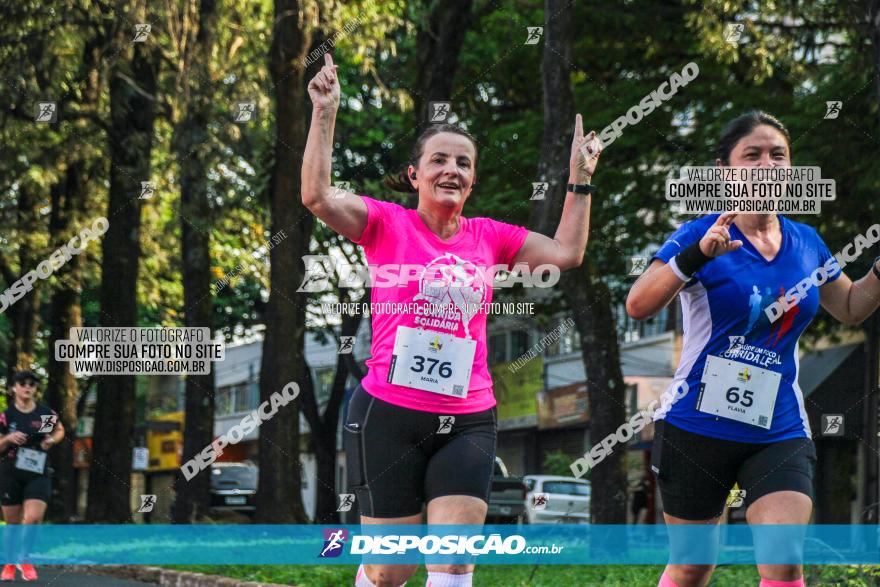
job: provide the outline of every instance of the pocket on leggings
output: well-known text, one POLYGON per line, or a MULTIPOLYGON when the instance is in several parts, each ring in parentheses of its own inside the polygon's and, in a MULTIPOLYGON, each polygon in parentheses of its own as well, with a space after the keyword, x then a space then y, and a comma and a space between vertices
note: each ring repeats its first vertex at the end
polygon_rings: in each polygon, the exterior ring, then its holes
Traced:
POLYGON ((343 434, 343 442, 346 458, 346 471, 347 485, 350 491, 365 485, 365 475, 363 470, 362 445, 362 431, 353 431, 344 425, 343 434))
POLYGON ((353 393, 349 402, 348 409, 343 424, 343 445, 346 456, 346 477, 349 490, 353 490, 366 484, 366 477, 364 469, 363 450, 363 433, 370 397, 359 385, 353 393))
POLYGON ((663 420, 659 420, 654 422, 654 426, 651 460, 651 470, 659 480, 661 474, 663 435, 665 424, 663 420))

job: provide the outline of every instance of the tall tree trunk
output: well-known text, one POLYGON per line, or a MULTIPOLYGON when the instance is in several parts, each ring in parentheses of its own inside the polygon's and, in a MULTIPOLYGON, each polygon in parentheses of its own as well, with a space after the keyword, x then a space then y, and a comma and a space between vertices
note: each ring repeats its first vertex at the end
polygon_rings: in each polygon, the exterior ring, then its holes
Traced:
MULTIPOLYGON (((55 448, 53 492, 50 507, 51 518, 57 522, 69 522, 76 514, 76 495, 73 444, 76 438, 78 387, 76 379, 71 372, 70 363, 56 360, 51 349, 48 355, 48 370, 49 378, 46 391, 46 403, 58 411, 65 430, 65 440, 55 448)), ((78 158, 69 162, 63 181, 52 190, 52 206, 50 229, 54 248, 62 246, 79 230, 83 219, 86 199, 87 180, 85 176, 85 162, 78 158)), ((71 329, 82 325, 80 300, 82 255, 75 255, 54 273, 58 280, 58 286, 51 298, 50 341, 69 339, 71 329)))
MULTIPOLYGON (((48 354, 48 381, 46 393, 47 403, 59 412, 61 421, 65 429, 65 441, 54 449, 56 453, 52 500, 49 508, 51 518, 57 522, 71 521, 77 513, 77 494, 73 447, 77 431, 79 391, 76 379, 70 369, 70 363, 56 361, 52 349, 48 354)), ((52 194, 52 209, 50 221, 50 232, 54 249, 61 246, 80 230, 80 225, 85 219, 92 163, 77 155, 75 149, 71 149, 72 156, 69 160, 64 179, 52 194)), ((75 255, 55 273, 59 283, 51 298, 50 341, 69 339, 71 328, 82 326, 81 297, 83 255, 75 255)), ((87 108, 97 106, 101 88, 99 67, 102 55, 101 46, 105 40, 98 34, 85 43, 80 79, 83 86, 82 101, 87 108)))
MULTIPOLYGON (((880 523, 880 465, 877 455, 880 450, 880 389, 880 318, 876 314, 869 319, 867 331, 868 337, 868 378, 866 389, 868 396, 865 406, 865 436, 867 448, 864 452, 866 456, 865 479, 865 499, 872 509, 867 514, 874 523, 880 523)), ((875 71, 875 99, 880 105, 880 0, 868 0, 868 9, 869 25, 874 57, 875 71)), ((880 129, 880 108, 878 108, 878 129, 880 129)))
MULTIPOLYGON (((416 38, 417 78, 416 83, 417 91, 413 94, 416 134, 429 125, 429 101, 450 101, 454 79, 458 66, 460 52, 466 33, 474 20, 472 0, 453 0, 446 2, 425 2, 416 38)), ((411 209, 418 206, 418 194, 409 194, 407 204, 411 209)))
MULTIPOLYGON (((109 92, 110 120, 108 139, 111 163, 108 212, 109 227, 102 240, 101 325, 105 327, 134 327, 138 325, 137 306, 137 284, 140 254, 141 182, 149 180, 156 102, 157 57, 150 42, 132 44, 130 26, 120 26, 113 40, 120 51, 110 70, 109 92)), ((129 490, 131 474, 135 399, 135 377, 128 375, 98 376, 97 400, 94 426, 92 462, 90 467, 87 518, 92 523, 121 523, 131 520, 129 490)), ((117 7, 123 22, 145 22, 142 10, 121 2, 117 7)))
MULTIPOLYGON (((565 274, 561 281, 568 307, 584 309, 572 314, 582 342, 582 353, 587 379, 590 422, 590 442, 594 445, 611 434, 626 420, 625 397, 625 386, 621 369, 617 329, 613 313, 613 300, 608 286, 598 278, 594 263, 587 259, 583 266, 565 274)), ((627 520, 627 506, 626 444, 621 444, 593 469, 594 473, 590 477, 592 485, 591 518, 596 524, 625 524, 627 520)))
MULTIPOLYGON (((595 443, 618 427, 625 420, 624 387, 610 291, 598 278, 588 249, 583 266, 563 273, 559 284, 582 341, 582 352, 588 386, 591 442, 595 443)), ((570 81, 572 15, 570 4, 562 0, 546 0, 542 68, 544 111, 544 124, 538 180, 549 183, 545 200, 536 200, 531 212, 531 224, 534 230, 552 237, 558 224, 566 192, 571 140, 575 119, 570 81)), ((591 518, 595 524, 626 523, 626 491, 625 446, 603 459, 592 479, 591 518)), ((591 213, 596 218, 599 203, 594 200, 591 213)))
MULTIPOLYGON (((350 362, 344 359, 352 355, 338 355, 331 392, 322 416, 319 412, 313 385, 306 385, 301 392, 303 411, 311 430, 311 444, 316 457, 315 510, 314 522, 318 524, 332 524, 339 523, 336 484, 337 434, 340 408, 344 398, 346 381, 352 372, 350 362)), ((362 318, 362 314, 348 315, 343 313, 340 336, 356 336, 362 318)), ((341 290, 340 302, 345 303, 350 301, 349 290, 341 290)))
MULTIPOLYGON (((880 104, 880 0, 867 0, 869 33, 872 40, 871 46, 873 51, 875 70, 875 76, 874 80, 875 88, 875 98, 880 104)), ((880 126, 880 109, 878 109, 878 126, 880 126)))
MULTIPOLYGON (((199 21, 191 58, 186 60, 191 66, 185 77, 189 86, 182 105, 183 118, 175 129, 175 149, 180 171, 183 278, 185 311, 185 326, 190 327, 210 327, 212 311, 210 236, 212 224, 208 195, 208 126, 211 109, 210 61, 216 26, 217 16, 215 0, 200 0, 199 5, 199 21)), ((213 441, 214 399, 214 369, 208 375, 187 375, 185 390, 185 433, 182 461, 187 462, 213 441)), ((202 473, 187 481, 178 469, 176 485, 176 495, 172 515, 174 523, 187 523, 206 515, 210 502, 210 473, 202 473)))
POLYGON ((860 452, 864 459, 863 492, 865 501, 859 523, 867 523, 880 524, 880 461, 878 457, 880 425, 880 368, 880 316, 875 312, 864 324, 866 338, 865 349, 866 353, 865 388, 867 395, 864 408, 862 425, 864 442, 860 452))
MULTIPOLYGON (((301 155, 305 149, 307 99, 303 60, 311 46, 313 34, 319 23, 319 11, 326 12, 329 3, 292 0, 275 0, 275 21, 269 66, 275 83, 276 132, 275 157, 269 190, 272 233, 293 228, 291 236, 278 244, 270 252, 270 295, 266 310, 266 327, 262 350, 260 380, 260 399, 264 402, 290 382, 303 383, 303 370, 307 368, 304 357, 305 315, 308 293, 296 291, 303 279, 304 267, 302 256, 308 253, 315 218, 301 203, 301 155)), ((307 519, 301 497, 299 402, 297 398, 260 426, 259 455, 260 465, 256 520, 263 523, 306 523, 307 519)))
MULTIPOLYGON (((33 283, 33 288, 6 310, 12 327, 12 335, 8 351, 7 366, 7 381, 11 381, 11 377, 17 370, 28 369, 33 366, 35 341, 40 319, 40 293, 42 280, 38 278, 33 283)), ((25 236, 21 240, 19 247, 19 275, 7 277, 7 288, 35 268, 41 260, 30 236, 43 231, 39 218, 40 199, 35 190, 35 186, 26 181, 20 184, 17 207, 18 225, 25 236)))
POLYGON ((452 0, 445 2, 428 2, 416 37, 417 59, 417 92, 413 97, 418 130, 428 125, 428 106, 430 101, 450 101, 454 79, 458 65, 460 52, 465 36, 473 21, 474 17, 472 0, 452 0))

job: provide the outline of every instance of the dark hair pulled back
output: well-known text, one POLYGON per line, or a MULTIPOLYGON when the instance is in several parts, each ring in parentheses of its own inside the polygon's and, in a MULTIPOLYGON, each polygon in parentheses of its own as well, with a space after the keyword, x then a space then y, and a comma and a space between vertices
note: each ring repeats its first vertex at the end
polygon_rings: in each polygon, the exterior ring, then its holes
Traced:
POLYGON ((716 155, 724 165, 729 165, 731 152, 739 141, 745 136, 751 133, 757 126, 768 125, 778 130, 785 138, 790 150, 791 142, 789 132, 780 120, 774 116, 761 110, 751 110, 729 121, 717 142, 716 155))
MULTIPOLYGON (((424 152, 424 148, 427 141, 433 136, 440 133, 453 133, 466 137, 473 144, 475 152, 475 160, 478 149, 476 139, 468 132, 454 125, 446 123, 438 123, 429 126, 423 130, 416 140, 409 158, 406 163, 417 168, 420 159, 424 152)), ((387 176, 383 181, 383 185, 396 192, 409 193, 417 193, 417 191, 412 185, 406 169, 394 175, 387 176)))

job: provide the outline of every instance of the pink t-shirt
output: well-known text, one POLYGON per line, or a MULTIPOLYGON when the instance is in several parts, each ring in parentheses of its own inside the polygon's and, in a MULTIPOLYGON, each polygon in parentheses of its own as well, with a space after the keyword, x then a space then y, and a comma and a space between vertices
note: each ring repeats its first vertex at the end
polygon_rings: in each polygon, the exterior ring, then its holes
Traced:
MULTIPOLYGON (((422 307, 425 311, 405 313, 372 313, 372 357, 366 361, 368 372, 362 382, 363 389, 383 401, 411 409, 449 414, 467 414, 486 410, 496 405, 487 364, 486 328, 487 312, 458 311, 454 309, 441 315, 431 314, 427 309, 445 304, 457 307, 448 290, 431 288, 428 296, 420 275, 437 275, 437 266, 454 265, 462 272, 469 275, 490 274, 488 270, 497 265, 509 266, 528 235, 528 229, 486 218, 460 218, 460 230, 448 240, 442 240, 425 225, 416 210, 362 196, 368 208, 368 221, 361 238, 355 243, 363 246, 374 281, 370 297, 374 308, 389 308, 388 304, 406 304, 410 307, 422 307), (398 327, 421 328, 466 338, 465 321, 471 338, 476 341, 473 366, 466 397, 461 398, 388 383, 388 373, 398 327), (393 282, 392 288, 381 286, 393 282)), ((492 299, 491 276, 484 279, 477 277, 468 289, 468 304, 490 303, 492 299)))

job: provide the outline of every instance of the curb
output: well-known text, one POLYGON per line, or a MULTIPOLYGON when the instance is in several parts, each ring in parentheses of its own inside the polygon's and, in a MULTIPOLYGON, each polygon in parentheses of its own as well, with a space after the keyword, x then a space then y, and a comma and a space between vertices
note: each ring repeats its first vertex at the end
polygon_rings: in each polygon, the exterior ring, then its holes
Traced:
POLYGON ((291 587, 286 584, 269 583, 246 581, 222 576, 166 569, 161 567, 134 565, 59 565, 58 568, 66 572, 85 573, 110 576, 170 587, 291 587))

